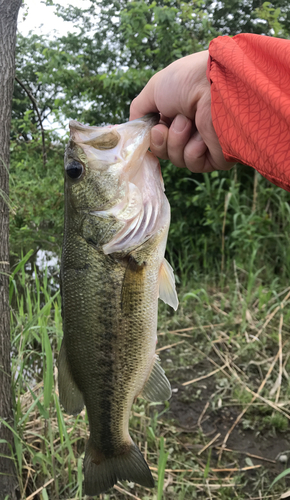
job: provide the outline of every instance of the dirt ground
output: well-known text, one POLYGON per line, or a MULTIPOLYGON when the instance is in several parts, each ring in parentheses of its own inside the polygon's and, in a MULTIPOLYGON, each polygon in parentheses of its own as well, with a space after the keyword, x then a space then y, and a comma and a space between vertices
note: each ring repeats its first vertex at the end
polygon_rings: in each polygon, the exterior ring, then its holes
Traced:
MULTIPOLYGON (((274 477, 284 469, 285 463, 283 465, 279 460, 279 455, 289 454, 290 459, 290 431, 280 432, 276 430, 274 436, 273 431, 260 432, 258 429, 244 429, 241 422, 232 431, 227 442, 227 448, 237 452, 237 456, 241 467, 245 466, 245 456, 255 455, 261 459, 252 457, 253 464, 261 464, 272 472, 274 477)), ((170 410, 167 417, 174 419, 179 426, 184 435, 190 438, 190 434, 194 432, 198 426, 198 421, 211 397, 215 389, 215 385, 214 378, 203 383, 197 384, 190 389, 193 394, 197 388, 201 390, 200 399, 191 403, 182 401, 182 394, 186 389, 179 384, 174 384, 172 389, 178 389, 178 393, 174 393, 170 403, 170 410)), ((241 412, 235 407, 227 406, 215 409, 214 411, 206 410, 201 421, 200 426, 205 437, 209 438, 221 434, 215 444, 215 448, 221 446, 224 438, 241 412)), ((198 450, 198 446, 191 446, 189 443, 186 447, 198 450)), ((217 451, 212 454, 212 458, 218 458, 217 451)), ((187 392, 187 398, 190 398, 190 393, 187 392)))
MULTIPOLYGON (((224 468, 228 478, 232 470, 240 469, 244 477, 243 498, 274 498, 269 492, 269 496, 265 493, 271 483, 285 468, 290 467, 290 431, 289 426, 281 431, 271 425, 265 425, 265 414, 272 413, 265 410, 265 406, 256 402, 243 414, 246 405, 234 397, 231 383, 226 389, 226 381, 221 376, 220 369, 217 374, 210 375, 214 368, 211 362, 205 357, 199 362, 175 368, 183 346, 177 346, 181 349, 178 354, 172 349, 164 350, 161 355, 163 368, 169 367, 169 377, 171 381, 173 392, 170 402, 170 406, 165 418, 173 422, 178 433, 178 440, 187 451, 191 451, 194 456, 200 455, 204 462, 209 460, 211 470, 224 468), (202 378, 187 386, 181 385, 185 382, 202 378), (220 457, 222 445, 227 435, 227 442, 220 457), (259 496, 251 496, 254 488, 259 492, 259 496), (222 398, 218 397, 222 391, 222 398)), ((290 480, 289 476, 284 479, 284 492, 290 489, 290 480)), ((240 498, 241 488, 239 493, 235 493, 235 497, 240 498)), ((280 498, 290 498, 290 490, 289 497, 285 496, 280 498)), ((210 357, 214 358, 211 351, 210 357)))

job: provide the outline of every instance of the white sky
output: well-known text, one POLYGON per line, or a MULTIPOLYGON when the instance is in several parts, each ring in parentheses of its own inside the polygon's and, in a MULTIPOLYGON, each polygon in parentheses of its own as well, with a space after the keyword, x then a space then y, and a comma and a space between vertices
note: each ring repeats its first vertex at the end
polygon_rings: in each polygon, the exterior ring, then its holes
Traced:
MULTIPOLYGON (((18 29, 24 36, 27 35, 30 30, 34 31, 39 34, 46 34, 54 31, 55 30, 61 34, 65 34, 68 31, 73 31, 73 23, 65 22, 54 14, 54 6, 47 6, 40 0, 25 0, 24 6, 20 8, 18 19, 18 29), (25 17, 26 12, 28 12, 27 16, 25 17)), ((80 7, 87 7, 91 3, 87 0, 57 0, 61 5, 65 6, 69 4, 80 7)))
MULTIPOLYGON (((20 8, 18 19, 18 29, 24 36, 28 35, 30 30, 38 34, 50 34, 51 38, 55 36, 54 31, 61 35, 74 30, 73 23, 69 22, 64 22, 62 18, 60 18, 54 14, 54 6, 47 6, 40 0, 24 0, 24 6, 20 8)), ((54 121, 54 117, 53 115, 44 121, 44 128, 53 126, 58 132, 62 136, 67 133, 69 120, 64 119, 62 124, 54 121)), ((86 7, 90 5, 90 0, 57 0, 61 5, 65 6, 69 4, 80 7, 86 7)))

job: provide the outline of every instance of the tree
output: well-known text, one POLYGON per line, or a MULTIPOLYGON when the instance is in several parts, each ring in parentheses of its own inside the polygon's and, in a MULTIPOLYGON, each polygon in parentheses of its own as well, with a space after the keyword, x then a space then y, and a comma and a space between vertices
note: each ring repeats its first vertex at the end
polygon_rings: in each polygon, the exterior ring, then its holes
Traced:
MULTIPOLYGON (((289 0, 277 0, 262 3, 258 0, 222 0, 218 3, 211 0, 92 0, 84 7, 62 6, 51 0, 45 1, 62 19, 74 23, 74 30, 54 39, 32 33, 29 37, 18 36, 17 64, 17 77, 36 98, 42 119, 49 118, 50 122, 60 123, 71 119, 94 125, 125 122, 128 118, 130 102, 140 91, 154 73, 178 58, 208 47, 210 40, 220 34, 233 35, 244 32, 289 37, 290 21, 289 0)), ((10 178, 13 182, 12 201, 18 208, 10 216, 11 249, 18 256, 22 247, 25 252, 32 247, 58 251, 61 244, 63 209, 62 182, 63 142, 48 130, 49 126, 46 121, 47 166, 43 169, 40 128, 40 123, 31 100, 18 82, 15 86, 12 120, 12 148, 10 178), (27 191, 23 191, 24 183, 27 191)), ((162 162, 166 191, 171 204, 172 218, 168 248, 172 254, 171 259, 178 271, 181 250, 189 244, 195 261, 205 266, 203 254, 219 256, 223 220, 224 200, 234 183, 239 194, 244 197, 243 210, 251 215, 251 198, 254 187, 254 170, 240 167, 235 174, 227 172, 205 176, 174 168, 169 162, 162 162)), ((263 238, 270 243, 262 245, 269 261, 273 258, 272 243, 268 237, 270 223, 280 228, 279 213, 274 209, 270 218, 268 201, 260 199, 259 225, 264 228, 263 238), (268 207, 265 214, 261 208, 268 207)), ((246 241, 236 229, 227 222, 226 244, 228 255, 245 255, 240 242, 246 241)), ((286 193, 277 194, 277 188, 264 179, 258 184, 265 187, 265 196, 282 199, 286 193)), ((232 221, 237 208, 234 204, 235 197, 231 195, 226 218, 232 221)), ((287 227, 282 231, 287 235, 287 227)))
POLYGON ((12 114, 11 150, 13 148, 10 173, 12 202, 16 208, 10 215, 10 231, 11 251, 18 256, 23 248, 26 253, 31 247, 58 251, 61 244, 63 209, 62 167, 63 161, 63 142, 49 131, 49 126, 46 120, 47 166, 43 168, 41 157, 40 123, 28 94, 29 91, 37 101, 41 118, 60 123, 68 118, 91 124, 120 123, 128 120, 130 103, 154 73, 177 58, 205 48, 216 33, 212 33, 206 14, 192 3, 185 3, 178 0, 171 2, 160 0, 153 2, 149 0, 132 2, 127 0, 115 1, 108 0, 92 1, 88 8, 71 8, 63 9, 49 1, 51 8, 58 8, 59 15, 75 24, 75 31, 54 39, 33 33, 26 37, 19 35, 17 40, 16 73, 19 81, 15 84, 12 114), (24 193, 23 184, 27 187, 24 193), (28 196, 29 204, 25 202, 28 196))
POLYGON ((205 0, 204 4, 204 8, 208 11, 213 27, 221 33, 219 34, 233 36, 239 33, 249 33, 262 34, 270 36, 276 36, 288 38, 290 26, 290 12, 288 0, 276 0, 261 2, 261 0, 225 0, 217 2, 210 0, 205 0))
POLYGON ((10 321, 9 298, 9 210, 8 206, 9 186, 9 152, 11 117, 11 106, 14 82, 16 34, 18 13, 22 0, 0 0, 0 37, 1 41, 0 52, 0 178, 0 308, 0 428, 0 500, 4 500, 7 495, 12 500, 16 498, 15 489, 17 485, 17 480, 13 457, 13 435, 10 429, 13 421, 12 416, 10 357, 10 321))

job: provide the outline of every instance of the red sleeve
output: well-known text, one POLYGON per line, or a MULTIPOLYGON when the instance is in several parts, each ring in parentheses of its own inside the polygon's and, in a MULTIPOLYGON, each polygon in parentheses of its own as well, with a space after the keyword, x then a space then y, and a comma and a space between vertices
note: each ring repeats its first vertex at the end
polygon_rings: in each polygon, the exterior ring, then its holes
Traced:
POLYGON ((219 139, 226 161, 239 161, 253 167, 274 184, 290 191, 290 41, 286 40, 251 34, 239 34, 232 38, 225 36, 216 38, 210 43, 209 50, 210 56, 209 60, 208 77, 211 83, 212 109, 212 118, 214 127, 219 139))

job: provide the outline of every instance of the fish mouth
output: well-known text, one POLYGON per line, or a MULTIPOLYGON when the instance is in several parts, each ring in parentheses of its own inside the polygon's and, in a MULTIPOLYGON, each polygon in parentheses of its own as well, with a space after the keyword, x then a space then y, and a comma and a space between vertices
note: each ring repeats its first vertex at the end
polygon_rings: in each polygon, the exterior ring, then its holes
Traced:
POLYGON ((160 119, 159 113, 149 113, 144 116, 120 125, 116 125, 116 130, 122 137, 122 152, 123 160, 128 160, 124 166, 123 173, 127 172, 130 178, 135 175, 141 165, 150 145, 150 132, 153 127, 159 123, 160 119))
POLYGON ((106 128, 111 129, 117 129, 125 125, 129 125, 134 124, 138 122, 145 122, 148 127, 151 128, 158 124, 160 120, 160 113, 148 113, 142 117, 125 123, 125 124, 108 125, 104 127, 92 126, 83 124, 75 120, 70 120, 69 125, 71 132, 72 136, 74 131, 85 132, 90 136, 97 133, 105 130, 106 128))
POLYGON ((70 139, 82 148, 88 159, 91 167, 96 169, 101 168, 105 165, 109 166, 118 163, 122 163, 122 167, 123 173, 127 172, 130 176, 134 174, 142 163, 144 157, 150 145, 150 131, 155 125, 159 123, 160 117, 159 113, 149 113, 142 117, 122 124, 110 125, 103 127, 85 125, 76 121, 70 121, 70 139))
POLYGON ((114 165, 118 166, 120 178, 125 175, 130 179, 137 173, 150 146, 150 134, 152 127, 159 123, 160 117, 159 113, 149 113, 142 117, 122 124, 102 126, 92 126, 86 125, 74 120, 70 121, 69 125, 70 129, 70 139, 66 149, 65 160, 65 164, 70 160, 70 156, 76 146, 79 146, 83 151, 85 160, 90 169, 97 171, 115 168, 114 165))

